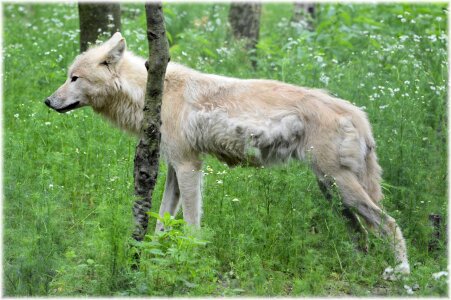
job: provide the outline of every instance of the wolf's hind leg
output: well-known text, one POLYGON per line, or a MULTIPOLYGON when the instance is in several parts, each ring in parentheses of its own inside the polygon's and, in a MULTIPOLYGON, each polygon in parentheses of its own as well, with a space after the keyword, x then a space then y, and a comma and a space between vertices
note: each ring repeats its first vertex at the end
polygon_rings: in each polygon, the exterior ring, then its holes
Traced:
MULTIPOLYGON (((164 192, 162 201, 159 212, 159 216, 163 216, 167 211, 171 216, 175 216, 178 210, 179 206, 180 192, 177 178, 175 170, 173 166, 168 163, 167 170, 167 175, 166 179, 164 192)), ((159 221, 157 221, 156 227, 155 231, 158 232, 163 230, 163 224, 159 221)))
MULTIPOLYGON (((349 221, 351 227, 354 231, 360 235, 359 244, 359 248, 365 252, 369 251, 368 250, 368 232, 360 220, 357 214, 353 212, 350 208, 344 207, 341 211, 342 215, 349 221)), ((332 201, 331 185, 317 178, 317 182, 320 189, 327 201, 332 201)))
POLYGON ((180 190, 183 213, 184 220, 189 224, 198 228, 200 227, 201 209, 202 200, 201 197, 201 184, 202 178, 201 165, 202 165, 200 161, 189 161, 191 162, 186 162, 175 167, 180 190))
POLYGON ((342 169, 339 173, 334 176, 337 185, 343 200, 344 205, 355 209, 359 215, 363 217, 366 222, 376 231, 377 231, 389 241, 394 253, 395 258, 398 264, 395 269, 395 272, 405 274, 410 274, 410 267, 408 262, 406 244, 400 229, 395 220, 374 203, 362 187, 357 178, 351 171, 342 169))

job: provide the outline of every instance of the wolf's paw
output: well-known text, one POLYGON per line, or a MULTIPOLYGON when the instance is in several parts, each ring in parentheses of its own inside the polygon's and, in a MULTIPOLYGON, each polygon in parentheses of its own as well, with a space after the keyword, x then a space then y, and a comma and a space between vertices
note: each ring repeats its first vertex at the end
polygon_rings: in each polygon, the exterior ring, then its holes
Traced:
POLYGON ((155 229, 155 233, 162 232, 164 231, 164 226, 158 219, 157 221, 156 227, 155 229))
POLYGON ((395 281, 400 279, 410 274, 410 267, 408 263, 401 263, 394 268, 390 267, 390 266, 385 269, 384 272, 382 276, 384 280, 395 281))

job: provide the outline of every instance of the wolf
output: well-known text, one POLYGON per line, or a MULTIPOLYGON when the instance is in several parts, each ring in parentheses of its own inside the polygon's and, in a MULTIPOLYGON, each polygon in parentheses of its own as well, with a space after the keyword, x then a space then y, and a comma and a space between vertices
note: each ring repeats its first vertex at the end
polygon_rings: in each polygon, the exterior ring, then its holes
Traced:
MULTIPOLYGON (((201 216, 201 202, 202 158, 204 154, 210 154, 229 165, 268 166, 292 160, 307 160, 316 176, 320 189, 330 199, 332 185, 337 187, 348 216, 356 222, 361 217, 369 228, 388 239, 398 264, 394 269, 396 273, 409 274, 410 270, 405 241, 401 231, 395 220, 381 209, 380 202, 383 196, 381 189, 381 168, 378 163, 375 149, 376 145, 368 119, 364 112, 349 102, 332 96, 324 91, 296 86, 276 81, 251 79, 245 80, 216 75, 204 74, 177 63, 169 62, 165 76, 161 115, 161 152, 167 161, 168 168, 164 193, 159 213, 175 215, 181 202, 184 218, 187 223, 199 227, 201 216)), ((64 84, 45 100, 45 104, 60 113, 87 106, 124 130, 136 135, 140 134, 143 112, 147 75, 145 60, 127 51, 125 40, 120 33, 116 33, 108 41, 77 56, 68 70, 68 76, 64 84)), ((163 227, 157 223, 157 231, 163 227)))

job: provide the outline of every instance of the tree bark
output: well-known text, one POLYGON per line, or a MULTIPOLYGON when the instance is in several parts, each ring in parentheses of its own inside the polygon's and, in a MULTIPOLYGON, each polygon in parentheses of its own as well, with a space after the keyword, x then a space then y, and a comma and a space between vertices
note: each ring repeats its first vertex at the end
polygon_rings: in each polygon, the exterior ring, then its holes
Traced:
POLYGON ((165 30, 164 18, 162 10, 162 4, 158 2, 145 3, 147 26, 147 35, 149 46, 149 57, 146 65, 148 68, 148 74, 145 99, 143 124, 142 124, 140 141, 136 148, 134 164, 135 192, 137 199, 134 205, 133 210, 136 223, 136 227, 133 236, 138 241, 143 239, 147 230, 149 216, 147 214, 151 207, 152 195, 157 178, 159 165, 160 128, 161 122, 160 115, 160 111, 163 93, 163 87, 167 64, 169 60, 169 48, 165 30))
POLYGON ((85 52, 90 44, 94 44, 98 37, 102 34, 106 34, 108 37, 121 30, 121 11, 119 3, 79 3, 78 6, 79 14, 80 36, 80 52, 85 52))
POLYGON ((295 2, 294 7, 292 19, 291 21, 298 27, 302 27, 307 29, 311 31, 313 30, 313 24, 312 20, 314 19, 315 11, 315 4, 311 3, 299 2, 295 2))
POLYGON ((235 38, 245 40, 246 42, 246 46, 249 50, 254 49, 258 42, 259 34, 261 11, 262 3, 232 3, 230 7, 229 16, 229 22, 231 26, 233 34, 235 38))

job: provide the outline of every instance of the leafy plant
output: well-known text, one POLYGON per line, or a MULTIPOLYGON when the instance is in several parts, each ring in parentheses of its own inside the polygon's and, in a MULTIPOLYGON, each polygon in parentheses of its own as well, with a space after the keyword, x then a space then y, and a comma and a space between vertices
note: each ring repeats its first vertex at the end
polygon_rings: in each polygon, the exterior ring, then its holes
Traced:
POLYGON ((137 254, 139 267, 134 277, 137 281, 136 288, 130 290, 130 294, 144 294, 164 296, 185 295, 212 294, 217 288, 216 284, 217 280, 215 267, 217 263, 215 258, 208 255, 208 249, 206 249, 208 242, 200 237, 201 232, 187 226, 183 220, 174 218, 167 213, 162 217, 155 213, 151 212, 149 214, 160 221, 164 227, 164 231, 146 235, 144 241, 134 243, 133 253, 137 254))

